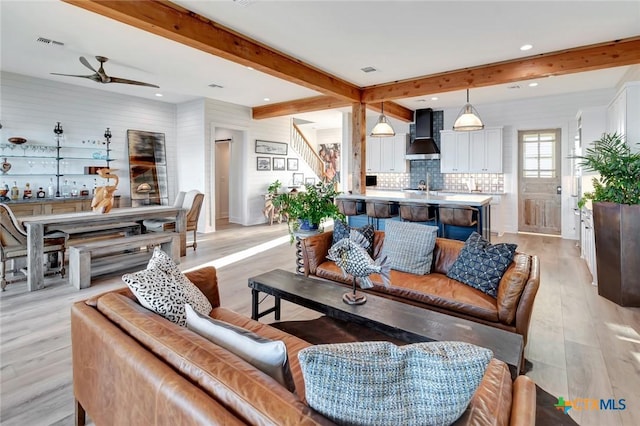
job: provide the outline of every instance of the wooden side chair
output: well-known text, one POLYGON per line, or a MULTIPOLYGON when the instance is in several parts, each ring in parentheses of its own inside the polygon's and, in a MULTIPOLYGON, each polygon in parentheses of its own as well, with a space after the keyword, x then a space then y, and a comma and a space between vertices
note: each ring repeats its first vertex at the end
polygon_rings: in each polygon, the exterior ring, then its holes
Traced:
MULTIPOLYGON (((186 210, 186 232, 193 231, 193 242, 187 245, 187 247, 193 247, 194 251, 196 250, 197 246, 196 238, 198 221, 204 198, 205 195, 196 190, 191 190, 182 196, 182 208, 186 210)), ((147 219, 142 222, 147 231, 156 232, 173 232, 176 228, 175 218, 162 218, 158 219, 147 219)), ((179 202, 181 198, 180 194, 176 201, 179 202)))
MULTIPOLYGON (((27 257, 28 250, 27 243, 27 233, 18 221, 8 205, 0 202, 0 262, 1 266, 0 277, 0 285, 3 292, 7 284, 26 278, 22 277, 8 281, 6 276, 7 272, 17 272, 15 268, 10 271, 7 270, 7 262, 20 258, 27 257)), ((44 236, 44 253, 47 257, 51 254, 57 254, 57 260, 56 264, 58 269, 54 273, 59 273, 63 278, 65 275, 65 258, 66 244, 68 237, 64 232, 55 232, 44 236)))

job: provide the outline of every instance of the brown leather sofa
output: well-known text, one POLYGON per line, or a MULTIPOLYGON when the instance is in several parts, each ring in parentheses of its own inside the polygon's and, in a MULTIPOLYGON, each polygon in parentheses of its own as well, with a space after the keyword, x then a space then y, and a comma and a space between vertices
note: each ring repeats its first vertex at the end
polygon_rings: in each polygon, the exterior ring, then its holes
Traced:
MULTIPOLYGON (((539 285, 539 261, 537 257, 517 252, 513 261, 505 273, 499 285, 497 299, 455 280, 449 278, 445 275, 455 261, 464 243, 460 241, 441 238, 437 238, 433 258, 433 262, 430 274, 418 275, 392 270, 390 279, 391 287, 385 287, 380 276, 375 274, 370 276, 374 284, 373 289, 365 290, 376 294, 436 311, 452 315, 521 334, 526 345, 529 326, 534 301, 539 285)), ((301 243, 305 275, 310 275, 352 286, 352 278, 344 275, 342 271, 334 262, 327 259, 328 251, 332 243, 332 232, 326 232, 303 239, 301 243)), ((373 258, 378 258, 382 252, 384 240, 384 232, 375 230, 373 258)))
MULTIPOLYGON (((186 425, 250 424, 257 425, 329 425, 333 423, 306 405, 303 378, 296 354, 310 343, 221 307, 215 268, 207 267, 186 274, 209 299, 214 307, 210 316, 248 329, 267 338, 284 340, 289 354, 290 366, 296 386, 296 393, 289 392, 273 379, 229 352, 185 328, 172 323, 142 307, 128 289, 116 290, 73 305, 71 313, 74 394, 76 401, 76 424, 85 424, 85 413, 95 424, 186 425)), ((512 382, 507 365, 495 359, 490 363, 482 382, 469 407, 456 424, 472 425, 533 425, 535 421, 535 385, 527 376, 520 376, 512 382)))

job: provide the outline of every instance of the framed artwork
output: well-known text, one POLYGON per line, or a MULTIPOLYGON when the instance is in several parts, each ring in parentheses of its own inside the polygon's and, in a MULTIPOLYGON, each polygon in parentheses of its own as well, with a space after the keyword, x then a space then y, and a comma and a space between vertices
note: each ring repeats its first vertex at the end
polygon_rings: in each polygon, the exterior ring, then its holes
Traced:
POLYGON ((306 178, 305 179, 305 185, 314 185, 316 184, 316 180, 315 177, 308 177, 306 178))
POLYGON ((255 145, 255 153, 274 155, 287 155, 288 151, 288 144, 286 143, 267 141, 260 140, 256 140, 255 145))
POLYGON ((127 129, 127 145, 129 164, 129 174, 131 201, 133 207, 152 205, 168 205, 168 182, 165 146, 165 133, 127 129))
POLYGON ((272 157, 273 165, 273 170, 276 171, 281 171, 285 170, 285 158, 272 157))
POLYGON ((290 171, 297 171, 298 169, 298 159, 296 158, 287 158, 287 170, 290 171))
POLYGON ((340 167, 341 143, 330 143, 328 144, 320 144, 318 154, 324 162, 324 176, 322 176, 323 181, 328 182, 340 182, 340 167))
POLYGON ((257 157, 257 170, 260 171, 270 171, 271 169, 271 157, 257 157))
POLYGON ((299 186, 303 185, 304 179, 304 174, 302 173, 293 173, 293 185, 295 186, 299 186))

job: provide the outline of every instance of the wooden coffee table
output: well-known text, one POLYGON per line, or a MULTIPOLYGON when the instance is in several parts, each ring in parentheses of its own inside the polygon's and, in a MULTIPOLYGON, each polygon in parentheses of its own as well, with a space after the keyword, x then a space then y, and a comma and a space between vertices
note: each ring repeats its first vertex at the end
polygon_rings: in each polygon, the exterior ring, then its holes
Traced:
POLYGON ((250 278, 247 284, 252 290, 252 319, 257 320, 273 311, 276 320, 280 320, 281 300, 285 300, 321 313, 334 318, 368 327, 409 343, 432 341, 462 341, 493 350, 494 357, 507 363, 514 379, 520 370, 523 350, 523 339, 521 335, 504 330, 367 293, 367 302, 362 305, 348 305, 342 301, 342 295, 350 290, 346 287, 329 281, 311 278, 278 269, 250 278), (275 305, 259 313, 259 292, 275 296, 275 305))

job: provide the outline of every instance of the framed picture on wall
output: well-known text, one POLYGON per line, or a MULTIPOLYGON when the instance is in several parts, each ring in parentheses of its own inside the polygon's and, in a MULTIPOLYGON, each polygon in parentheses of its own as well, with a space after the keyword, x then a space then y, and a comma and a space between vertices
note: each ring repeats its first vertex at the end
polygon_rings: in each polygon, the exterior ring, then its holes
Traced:
POLYGON ((316 180, 315 177, 308 177, 306 178, 305 179, 305 185, 314 185, 316 184, 316 180))
POLYGON ((293 173, 293 185, 295 186, 299 186, 303 185, 304 179, 304 174, 302 173, 293 173))
POLYGON ((288 151, 288 144, 286 143, 268 141, 260 140, 256 140, 255 145, 255 153, 274 155, 287 155, 288 151))
POLYGON ((285 158, 272 157, 273 165, 273 170, 276 171, 281 171, 285 170, 285 158))
POLYGON ((297 171, 298 169, 298 159, 296 158, 287 158, 287 170, 290 171, 297 171))
POLYGON ((260 171, 270 171, 271 169, 271 157, 257 157, 257 170, 260 171))

